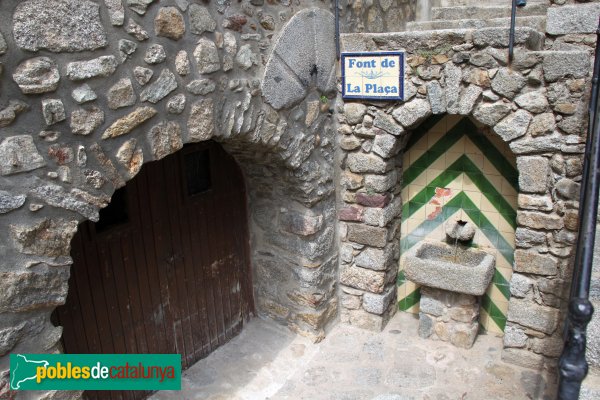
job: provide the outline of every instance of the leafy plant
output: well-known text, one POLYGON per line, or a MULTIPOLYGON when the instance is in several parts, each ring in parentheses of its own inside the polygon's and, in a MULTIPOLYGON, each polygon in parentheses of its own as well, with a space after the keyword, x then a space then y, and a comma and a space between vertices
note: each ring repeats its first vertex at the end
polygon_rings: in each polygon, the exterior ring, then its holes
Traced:
POLYGON ((416 51, 415 53, 420 56, 426 58, 427 61, 430 61, 433 56, 442 54, 446 54, 451 50, 451 46, 449 45, 443 45, 430 49, 421 49, 416 51))

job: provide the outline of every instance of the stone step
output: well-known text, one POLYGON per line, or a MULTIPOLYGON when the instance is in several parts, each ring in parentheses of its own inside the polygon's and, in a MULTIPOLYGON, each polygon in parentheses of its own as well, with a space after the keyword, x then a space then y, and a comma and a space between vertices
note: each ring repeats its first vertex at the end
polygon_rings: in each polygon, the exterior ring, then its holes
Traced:
MULTIPOLYGON (((468 6, 446 7, 436 7, 432 8, 432 20, 450 20, 473 19, 482 19, 484 20, 498 18, 506 18, 511 16, 511 8, 508 4, 507 6, 468 6)), ((548 8, 547 4, 541 3, 534 3, 522 8, 518 10, 517 15, 521 17, 528 16, 545 16, 548 8)))
MULTIPOLYGON (((490 27, 510 27, 510 18, 494 18, 485 20, 479 19, 445 20, 440 20, 416 22, 408 22, 406 28, 409 31, 424 31, 448 29, 476 29, 490 27)), ((546 16, 530 16, 528 17, 517 17, 516 26, 521 27, 529 27, 545 33, 546 25, 546 16)))
MULTIPOLYGON (((482 0, 434 0, 433 4, 439 7, 444 7, 467 6, 479 6, 482 4, 482 0)), ((511 5, 511 0, 485 0, 485 5, 500 5, 506 7, 511 5)), ((551 1, 547 0, 528 0, 527 3, 528 5, 535 4, 544 4, 549 5, 551 1)))
MULTIPOLYGON (((380 49, 401 48, 410 53, 425 49, 445 48, 457 45, 464 45, 466 36, 471 37, 474 45, 482 48, 486 47, 507 48, 509 43, 509 33, 507 29, 498 27, 477 29, 462 29, 431 31, 414 31, 392 32, 385 34, 371 34, 357 33, 341 34, 343 52, 366 51, 372 49, 373 36, 377 35, 377 44, 380 49)), ((544 47, 545 35, 532 28, 524 27, 517 27, 515 31, 515 44, 520 47, 524 47, 531 51, 541 51, 544 47)), ((567 56, 571 57, 574 52, 562 52, 567 56)))
POLYGON ((600 398, 600 371, 591 370, 587 377, 583 382, 579 400, 592 400, 600 398))

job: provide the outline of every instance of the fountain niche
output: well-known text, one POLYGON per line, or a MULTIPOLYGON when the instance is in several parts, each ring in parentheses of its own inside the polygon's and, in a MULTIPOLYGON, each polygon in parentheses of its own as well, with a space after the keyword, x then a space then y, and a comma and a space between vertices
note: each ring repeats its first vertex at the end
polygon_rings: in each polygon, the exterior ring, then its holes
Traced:
POLYGON ((404 255, 402 260, 404 272, 407 279, 421 286, 419 335, 424 338, 432 338, 449 342, 458 347, 471 348, 479 330, 479 313, 481 297, 486 291, 493 277, 495 268, 495 256, 473 247, 473 240, 476 230, 472 223, 461 220, 446 223, 446 242, 439 242, 424 240, 404 255))

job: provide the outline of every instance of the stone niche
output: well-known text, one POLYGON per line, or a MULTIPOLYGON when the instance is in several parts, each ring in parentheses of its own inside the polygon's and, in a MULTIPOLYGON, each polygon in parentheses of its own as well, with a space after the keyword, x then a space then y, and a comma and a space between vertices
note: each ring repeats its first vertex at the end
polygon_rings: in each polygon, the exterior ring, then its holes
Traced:
MULTIPOLYGON (((525 366, 554 368, 561 349, 561 326, 567 301, 577 228, 578 198, 587 121, 585 114, 590 84, 592 35, 578 34, 572 29, 551 39, 532 28, 518 27, 516 31, 515 61, 509 68, 507 56, 508 37, 506 28, 487 28, 377 34, 343 34, 342 51, 406 51, 405 101, 396 103, 350 102, 338 105, 338 138, 340 145, 340 193, 339 197, 341 321, 365 328, 379 330, 397 309, 418 314, 422 292, 416 286, 411 287, 403 271, 398 269, 399 257, 430 233, 441 240, 444 233, 435 222, 447 218, 456 211, 472 216, 497 252, 496 259, 501 264, 479 306, 485 328, 489 334, 504 335, 503 360, 525 366), (468 138, 470 151, 462 151, 481 172, 501 171, 484 184, 475 169, 454 163, 462 152, 454 151, 450 166, 446 165, 446 147, 440 150, 436 145, 456 125, 453 140, 471 131, 499 146, 482 146, 476 137, 468 138), (488 204, 478 192, 484 192, 480 185, 490 194, 493 188, 505 201, 488 204), (435 165, 430 176, 425 165, 411 165, 423 156, 435 165), (418 143, 428 130, 432 132, 433 142, 418 143), (498 149, 497 166, 490 160, 492 147, 498 149), (459 185, 453 180, 461 173, 469 178, 459 185), (447 179, 434 180, 451 166, 447 179), (407 155, 415 145, 418 151, 407 155)), ((447 321, 460 324, 450 313, 469 319, 474 314, 473 303, 463 304, 447 294, 429 294, 437 307, 429 316, 432 326, 424 331, 435 334, 436 322, 447 321)), ((444 330, 437 326, 443 337, 450 338, 453 327, 444 330)), ((458 332, 475 331, 462 326, 458 332)))

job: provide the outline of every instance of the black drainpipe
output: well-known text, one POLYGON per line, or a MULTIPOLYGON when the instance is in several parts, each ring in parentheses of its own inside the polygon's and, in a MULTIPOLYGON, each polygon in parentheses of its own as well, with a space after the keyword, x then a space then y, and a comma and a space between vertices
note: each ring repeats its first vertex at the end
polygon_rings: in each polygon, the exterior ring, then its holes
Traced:
POLYGON ((515 31, 516 19, 517 7, 521 8, 526 6, 526 0, 512 0, 511 20, 511 24, 509 34, 509 53, 508 57, 509 65, 512 63, 514 56, 514 45, 515 31))
POLYGON ((585 357, 586 347, 586 329, 594 311, 593 307, 589 299, 589 293, 591 277, 598 206, 598 195, 600 187, 600 114, 598 107, 600 60, 600 21, 597 32, 597 38, 591 96, 589 108, 589 122, 585 153, 579 208, 579 233, 576 250, 570 299, 568 310, 568 317, 565 323, 565 346, 559 361, 559 377, 558 400, 578 400, 582 382, 588 372, 588 364, 585 357))

